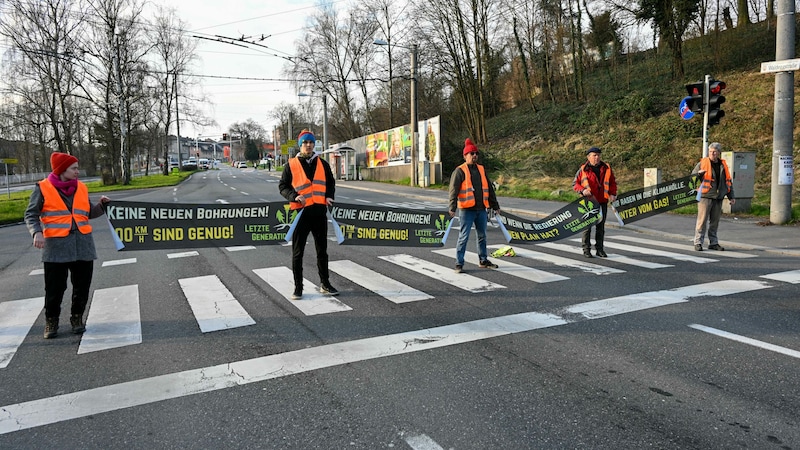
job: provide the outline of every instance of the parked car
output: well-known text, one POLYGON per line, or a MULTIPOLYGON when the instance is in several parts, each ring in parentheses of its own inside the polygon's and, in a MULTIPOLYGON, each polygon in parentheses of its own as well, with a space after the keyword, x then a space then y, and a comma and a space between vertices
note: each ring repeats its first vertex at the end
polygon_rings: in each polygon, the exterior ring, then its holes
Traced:
POLYGON ((246 168, 248 167, 246 161, 239 161, 236 163, 236 167, 241 169, 246 168))

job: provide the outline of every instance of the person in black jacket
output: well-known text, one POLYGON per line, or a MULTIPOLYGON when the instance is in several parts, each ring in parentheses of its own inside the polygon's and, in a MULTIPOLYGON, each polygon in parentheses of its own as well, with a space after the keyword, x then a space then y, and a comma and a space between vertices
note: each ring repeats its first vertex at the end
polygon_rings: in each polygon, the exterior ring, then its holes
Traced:
POLYGON ((320 281, 319 292, 331 296, 338 295, 338 291, 330 284, 329 275, 327 245, 327 208, 333 204, 335 192, 335 180, 330 165, 315 153, 315 135, 305 128, 296 139, 301 148, 296 157, 290 159, 283 171, 279 186, 280 194, 289 201, 292 210, 303 211, 292 236, 292 267, 294 282, 294 291, 291 298, 296 300, 302 298, 303 288, 303 259, 305 247, 309 233, 313 235, 317 257, 317 265, 320 281))

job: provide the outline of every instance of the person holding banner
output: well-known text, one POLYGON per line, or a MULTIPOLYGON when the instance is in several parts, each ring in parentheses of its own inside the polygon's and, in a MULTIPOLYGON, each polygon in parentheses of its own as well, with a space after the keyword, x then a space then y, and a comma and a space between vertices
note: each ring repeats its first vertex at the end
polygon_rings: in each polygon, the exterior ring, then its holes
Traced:
MULTIPOLYGON (((614 172, 609 165, 601 160, 601 149, 597 147, 590 147, 586 152, 587 162, 583 164, 577 172, 573 183, 575 192, 584 197, 593 197, 600 206, 603 217, 594 225, 595 231, 595 249, 597 257, 608 257, 604 250, 604 228, 609 202, 616 200, 617 188, 614 172)), ((582 242, 584 257, 591 258, 591 225, 583 230, 582 242)))
POLYGON ((73 334, 82 334, 85 330, 83 316, 88 301, 93 272, 93 261, 98 258, 89 220, 103 215, 110 198, 101 195, 99 204, 91 205, 86 185, 78 181, 79 171, 78 158, 65 153, 53 152, 50 158, 52 173, 34 186, 24 218, 35 248, 42 249, 42 258, 44 270, 45 295, 44 299, 45 321, 44 339, 57 337, 62 300, 67 287, 68 275, 72 284, 72 299, 70 321, 73 334))
POLYGON ((457 167, 451 175, 449 193, 449 213, 452 218, 458 209, 460 229, 457 245, 455 273, 461 273, 463 269, 465 254, 471 228, 475 226, 477 237, 477 247, 479 259, 479 268, 497 268, 498 266, 488 260, 486 237, 488 218, 487 210, 491 209, 496 213, 500 213, 500 207, 495 194, 493 186, 486 174, 484 167, 477 163, 479 154, 476 146, 467 137, 463 151, 465 163, 457 167))
POLYGON ((705 234, 708 230, 709 245, 707 249, 721 251, 725 249, 719 245, 717 233, 719 222, 721 216, 723 199, 727 196, 731 205, 735 203, 731 174, 725 160, 720 159, 721 145, 718 141, 708 145, 708 157, 702 158, 693 169, 692 173, 700 176, 702 180, 698 202, 698 211, 694 241, 694 249, 701 252, 705 234))
POLYGON ((335 181, 330 165, 315 153, 315 135, 305 128, 299 135, 297 141, 301 148, 296 157, 290 159, 283 171, 279 185, 280 194, 289 201, 291 210, 301 210, 296 227, 292 235, 292 268, 295 288, 291 298, 296 300, 302 298, 303 286, 303 256, 309 233, 313 235, 317 257, 317 265, 320 281, 320 293, 332 296, 338 295, 338 291, 330 284, 327 247, 327 219, 328 207, 333 204, 335 191, 335 181))

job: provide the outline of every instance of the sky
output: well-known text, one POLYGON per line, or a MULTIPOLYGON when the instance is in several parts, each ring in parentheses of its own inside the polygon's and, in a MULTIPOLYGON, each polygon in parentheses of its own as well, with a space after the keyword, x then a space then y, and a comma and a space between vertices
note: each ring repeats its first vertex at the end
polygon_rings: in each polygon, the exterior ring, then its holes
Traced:
MULTIPOLYGON (((296 91, 281 73, 287 57, 294 56, 295 41, 301 38, 310 16, 317 12, 317 0, 156 0, 155 4, 176 9, 177 14, 186 24, 190 35, 210 37, 215 35, 239 39, 243 36, 267 48, 251 45, 247 48, 199 38, 197 50, 198 59, 193 69, 197 75, 201 75, 202 91, 211 103, 205 106, 206 114, 216 120, 217 126, 198 127, 181 121, 181 135, 207 137, 218 140, 231 124, 251 119, 263 126, 270 136, 277 121, 269 118, 271 110, 281 103, 299 103, 320 100, 316 98, 299 98, 296 91)), ((340 4, 341 0, 332 3, 340 4)))

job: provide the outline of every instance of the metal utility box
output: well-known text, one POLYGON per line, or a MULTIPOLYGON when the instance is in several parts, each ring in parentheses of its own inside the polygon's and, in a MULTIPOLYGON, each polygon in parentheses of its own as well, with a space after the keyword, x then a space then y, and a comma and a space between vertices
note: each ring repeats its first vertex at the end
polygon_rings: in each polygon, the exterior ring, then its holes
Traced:
POLYGON ((721 152, 721 158, 725 160, 731 173, 734 196, 736 200, 735 204, 731 206, 727 198, 723 203, 723 212, 727 213, 744 212, 749 212, 751 208, 751 202, 754 195, 755 171, 755 164, 756 152, 734 152, 721 152))

